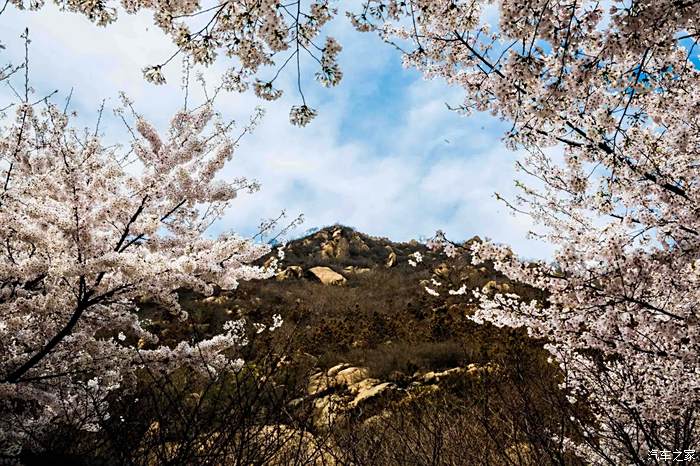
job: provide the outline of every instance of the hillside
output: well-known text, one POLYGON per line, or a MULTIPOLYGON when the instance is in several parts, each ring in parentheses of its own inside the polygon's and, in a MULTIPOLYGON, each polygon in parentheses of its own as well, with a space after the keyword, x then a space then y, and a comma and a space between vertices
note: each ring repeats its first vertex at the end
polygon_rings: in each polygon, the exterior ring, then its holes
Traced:
MULTIPOLYGON (((449 263, 443 254, 432 252, 418 242, 396 243, 384 238, 372 237, 342 226, 331 226, 289 243, 284 247, 284 258, 278 262, 279 272, 274 280, 242 282, 237 290, 202 299, 189 293, 182 293, 183 304, 193 318, 198 331, 205 333, 218 328, 227 319, 243 316, 253 321, 269 321, 272 315, 280 314, 285 322, 284 329, 295 334, 299 350, 316 358, 322 368, 341 362, 379 364, 382 359, 397 359, 395 369, 438 369, 460 362, 486 362, 491 352, 504 350, 492 330, 475 324, 467 319, 474 304, 471 295, 451 296, 444 292, 437 298, 425 292, 424 286, 436 287, 431 281, 440 283, 443 290, 466 283, 468 289, 484 287, 488 283, 507 286, 521 293, 534 292, 508 282, 488 265, 474 267, 465 246, 461 256, 449 263), (339 275, 340 285, 325 284, 311 272, 318 267, 327 268, 339 275), (434 361, 422 361, 423 357, 403 361, 397 360, 408 355, 404 348, 409 345, 415 352, 433 356, 434 361), (410 256, 416 252, 421 254, 422 262, 414 267, 409 264, 410 256), (437 361, 441 355, 449 360, 437 361)), ((260 262, 268 262, 278 254, 274 251, 260 262)), ((188 332, 179 322, 173 332, 188 332)))
MULTIPOLYGON (((559 445, 553 444, 549 432, 573 429, 566 414, 573 409, 556 388, 560 381, 557 368, 549 363, 540 343, 527 338, 524 332, 476 324, 468 318, 475 305, 470 294, 452 297, 445 290, 466 284, 468 289, 490 287, 533 296, 537 291, 509 282, 488 264, 474 267, 468 252, 469 241, 459 247, 460 256, 449 261, 443 254, 432 252, 419 242, 397 243, 384 238, 371 237, 344 226, 330 226, 288 243, 274 279, 241 283, 239 289, 204 298, 185 292, 181 300, 195 322, 189 330, 178 323, 160 330, 169 333, 192 332, 204 335, 219 328, 226 319, 245 317, 252 321, 269 322, 275 313, 285 320, 276 344, 285 349, 284 360, 303 374, 298 384, 302 393, 288 394, 293 403, 309 402, 310 432, 331 431, 335 441, 353 454, 352 464, 543 464, 577 464, 562 456, 559 445), (404 442, 409 429, 417 436, 410 441, 429 444, 439 440, 422 438, 421 431, 446 428, 434 422, 462 427, 440 435, 441 461, 415 451, 416 446, 404 442), (425 291, 425 285, 443 291, 437 298, 425 291), (381 431, 382 445, 362 443, 377 436, 381 431), (417 251, 423 258, 414 268, 409 261, 417 251), (364 457, 370 450, 385 458, 364 457), (313 272, 327 267, 320 280, 313 272), (368 428, 366 439, 353 437, 368 428), (400 450, 402 459, 392 458, 400 450)), ((256 358, 262 348, 267 351, 272 343, 264 338, 249 346, 248 358, 256 358)), ((270 262, 278 253, 274 251, 260 262, 270 262)))
MULTIPOLYGON (((275 278, 241 283, 237 290, 206 297, 182 290, 179 300, 191 317, 184 324, 158 305, 143 303, 142 316, 162 342, 195 341, 220 331, 226 321, 244 317, 250 322, 270 323, 276 313, 285 320, 280 330, 258 334, 250 327, 250 343, 241 350, 246 365, 237 375, 222 380, 186 372, 171 375, 165 385, 157 375, 145 372, 140 392, 124 398, 106 439, 86 441, 63 433, 48 447, 54 455, 67 449, 74 464, 133 464, 388 465, 514 465, 580 464, 565 454, 553 434, 579 435, 571 417, 586 419, 585 409, 568 402, 556 386, 562 381, 557 367, 549 363, 540 342, 529 339, 523 331, 479 325, 468 319, 475 306, 471 295, 453 296, 446 289, 485 287, 533 296, 538 292, 508 281, 489 265, 473 266, 467 249, 470 241, 458 247, 459 256, 451 260, 417 242, 397 243, 384 238, 371 237, 344 226, 330 226, 287 244, 275 278), (441 291, 438 297, 427 293, 425 285, 441 291), (411 266, 417 252, 423 260, 411 266)), ((275 250, 260 262, 269 264, 279 253, 275 250)))

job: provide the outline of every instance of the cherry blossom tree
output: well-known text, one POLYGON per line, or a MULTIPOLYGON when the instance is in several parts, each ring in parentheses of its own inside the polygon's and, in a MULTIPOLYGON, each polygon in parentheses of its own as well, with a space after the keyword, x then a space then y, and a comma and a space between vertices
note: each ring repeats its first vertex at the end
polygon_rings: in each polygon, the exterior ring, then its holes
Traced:
POLYGON ((508 247, 476 242, 475 261, 490 260, 509 278, 547 291, 547 300, 524 302, 514 294, 477 292, 482 304, 474 319, 502 325, 527 327, 532 335, 550 340, 548 347, 567 374, 563 387, 572 392, 572 403, 583 396, 594 408, 599 429, 595 441, 579 443, 580 453, 602 464, 647 464, 663 457, 648 456, 654 451, 682 452, 698 447, 700 395, 698 284, 700 263, 698 161, 700 146, 700 78, 697 50, 700 3, 689 1, 658 1, 612 2, 527 0, 499 2, 497 11, 488 2, 418 1, 400 2, 371 0, 354 20, 360 29, 374 31, 405 51, 405 64, 421 69, 427 77, 439 77, 466 90, 460 112, 487 111, 513 124, 504 139, 510 147, 527 149, 527 156, 517 164, 529 181, 518 181, 522 193, 514 200, 505 200, 514 210, 531 216, 541 227, 537 235, 558 247, 552 264, 519 260, 508 247))
MULTIPOLYGON (((0 370, 0 451, 12 451, 53 424, 69 423, 93 431, 109 413, 108 396, 113 392, 126 393, 146 366, 150 374, 166 374, 173 368, 189 365, 210 375, 242 367, 235 350, 247 342, 245 321, 235 319, 224 324, 223 332, 203 341, 183 341, 173 347, 162 346, 138 314, 140 302, 158 302, 183 321, 189 318, 179 305, 176 290, 187 288, 208 295, 216 288, 231 290, 242 280, 268 277, 274 270, 251 264, 270 249, 230 232, 214 238, 206 232, 241 190, 256 191, 257 184, 244 178, 222 181, 215 176, 233 155, 239 138, 253 129, 262 112, 256 112, 247 126, 235 134, 233 125, 214 112, 210 102, 195 109, 176 113, 163 137, 133 109, 127 98, 118 112, 134 139, 123 147, 101 143, 99 124, 94 130, 80 130, 72 126, 67 112, 45 99, 36 104, 26 100, 15 105, 15 116, 0 131, 0 221, 3 226, 0 236, 0 370)), ((278 318, 267 325, 272 331, 281 324, 278 318)))

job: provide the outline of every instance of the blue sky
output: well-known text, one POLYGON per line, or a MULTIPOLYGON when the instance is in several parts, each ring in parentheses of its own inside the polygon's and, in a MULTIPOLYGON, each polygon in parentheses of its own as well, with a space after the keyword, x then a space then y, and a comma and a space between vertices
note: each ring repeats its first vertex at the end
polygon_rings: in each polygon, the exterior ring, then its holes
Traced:
MULTIPOLYGON (((303 212, 306 220, 292 235, 301 235, 307 229, 337 223, 348 225, 366 233, 398 240, 427 237, 440 228, 456 241, 478 235, 511 244, 518 253, 527 257, 550 257, 551 247, 525 237, 532 226, 526 216, 513 216, 493 197, 494 192, 513 198, 516 155, 505 148, 500 139, 506 125, 485 114, 461 117, 447 109, 445 103, 460 104, 460 91, 437 81, 424 81, 416 71, 402 68, 399 53, 370 34, 356 33, 341 15, 329 31, 345 46, 340 58, 345 77, 341 85, 328 91, 309 79, 304 88, 308 103, 319 110, 319 116, 303 130, 288 124, 288 108, 300 101, 290 82, 296 77, 290 73, 281 76, 285 96, 277 102, 264 104, 268 113, 254 134, 244 139, 232 163, 224 169, 223 177, 244 176, 257 179, 262 185, 261 193, 241 196, 214 229, 232 229, 246 235, 253 233, 262 218, 276 217, 283 208, 291 218, 303 212)), ((99 28, 80 16, 61 12, 51 3, 39 12, 20 12, 10 9, 0 16, 1 41, 8 47, 0 56, 1 62, 22 60, 23 47, 19 36, 26 25, 31 31, 31 76, 38 95, 56 90, 61 101, 73 87, 72 107, 79 112, 81 124, 93 125, 102 99, 108 108, 117 105, 117 91, 124 90, 135 102, 136 108, 161 130, 183 101, 178 63, 167 70, 168 84, 156 87, 143 81, 140 69, 168 57, 173 48, 147 15, 126 16, 106 28, 99 28)), ((259 101, 251 94, 234 94, 218 100, 219 109, 226 115, 244 122, 259 101)), ((108 140, 124 136, 117 120, 108 117, 102 127, 108 140)), ((219 60, 213 67, 202 71, 211 83, 226 66, 225 60, 219 60)), ((1 88, 0 97, 12 91, 1 88)), ((307 67, 309 78, 316 71, 307 67)))

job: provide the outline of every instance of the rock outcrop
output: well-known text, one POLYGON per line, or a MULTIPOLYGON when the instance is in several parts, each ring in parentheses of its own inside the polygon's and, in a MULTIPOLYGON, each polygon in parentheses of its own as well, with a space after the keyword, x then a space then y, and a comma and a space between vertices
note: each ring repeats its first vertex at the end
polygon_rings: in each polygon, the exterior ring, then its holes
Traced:
POLYGON ((396 264, 397 260, 397 256, 395 252, 391 247, 387 246, 387 248, 386 248, 389 252, 385 265, 386 268, 390 268, 394 266, 396 264))
POLYGON ((442 380, 444 380, 454 376, 456 376, 465 372, 465 368, 457 367, 445 371, 439 372, 435 372, 431 371, 426 373, 422 375, 422 381, 429 384, 438 383, 442 380))
POLYGON ((301 266, 292 265, 277 273, 275 278, 280 281, 292 278, 299 279, 303 278, 303 270, 301 266))
POLYGON ((306 392, 314 399, 314 424, 319 428, 326 428, 333 423, 341 421, 351 411, 358 409, 364 411, 371 402, 384 398, 399 391, 395 384, 378 380, 369 376, 369 370, 364 367, 357 367, 346 364, 339 364, 324 372, 320 372, 310 377, 306 392))
POLYGON ((350 252, 350 242, 342 234, 342 229, 337 229, 332 232, 331 237, 326 239, 321 246, 321 259, 342 259, 348 257, 350 252))
POLYGON ((363 274, 371 271, 371 269, 369 268, 363 267, 347 266, 342 270, 346 273, 351 274, 363 274))
POLYGON ((437 277, 441 279, 447 279, 449 278, 450 268, 446 263, 440 263, 437 267, 433 269, 433 274, 437 277))
POLYGON ((358 407, 358 406, 371 400, 385 395, 390 391, 396 389, 396 387, 393 383, 387 382, 376 384, 358 392, 354 399, 350 402, 349 406, 352 408, 358 407))
POLYGON ((498 366, 491 364, 482 365, 470 364, 465 367, 456 367, 442 371, 418 372, 409 378, 406 388, 401 388, 394 383, 371 377, 368 368, 343 363, 309 377, 307 388, 308 397, 313 400, 314 410, 313 421, 317 428, 324 429, 337 422, 342 422, 349 415, 355 417, 370 418, 377 415, 386 415, 386 410, 390 403, 413 398, 429 392, 433 392, 441 389, 442 384, 459 377, 480 377, 485 374, 498 370, 498 366))
POLYGON ((219 295, 221 296, 210 296, 203 299, 203 302, 207 303, 220 304, 218 305, 224 304, 228 301, 228 297, 224 295, 219 295))
POLYGON ((346 283, 346 278, 340 274, 334 271, 328 267, 318 266, 310 269, 309 268, 309 272, 321 282, 325 285, 341 285, 346 283))

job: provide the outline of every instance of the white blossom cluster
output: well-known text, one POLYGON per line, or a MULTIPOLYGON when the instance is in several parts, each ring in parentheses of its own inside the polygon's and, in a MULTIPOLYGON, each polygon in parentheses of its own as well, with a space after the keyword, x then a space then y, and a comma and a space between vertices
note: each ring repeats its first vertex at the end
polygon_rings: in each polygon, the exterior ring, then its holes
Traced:
POLYGON ((338 42, 331 37, 327 37, 325 45, 322 50, 321 67, 321 71, 316 74, 317 79, 324 87, 331 87, 337 85, 342 78, 342 72, 337 63, 337 57, 342 48, 338 42))
POLYGON ((433 238, 429 239, 426 243, 426 245, 430 250, 435 252, 440 251, 444 252, 447 257, 452 258, 456 257, 458 255, 458 251, 456 245, 447 239, 444 233, 440 230, 438 230, 433 238))
MULTIPOLYGON (((296 66, 296 74, 302 74, 300 55, 308 55, 318 65, 317 80, 324 86, 336 86, 343 76, 337 62, 341 45, 330 36, 318 42, 322 27, 336 15, 336 10, 325 0, 286 2, 263 0, 249 2, 221 1, 210 3, 188 0, 178 0, 165 2, 150 0, 112 0, 89 2, 76 0, 60 1, 56 0, 57 4, 68 11, 80 13, 102 27, 116 21, 120 8, 131 14, 144 10, 152 12, 155 24, 171 38, 176 49, 175 53, 161 63, 144 68, 143 73, 146 80, 155 84, 166 83, 165 67, 180 53, 186 54, 193 64, 211 65, 221 53, 233 62, 224 76, 224 89, 243 92, 253 83, 257 95, 268 100, 279 98, 282 92, 273 88, 272 84, 283 69, 289 65, 296 66), (276 67, 278 72, 271 77, 261 78, 264 67, 276 67)), ((315 116, 315 111, 307 107, 300 85, 299 92, 303 105, 294 107, 302 111, 293 111, 290 116, 292 124, 305 125, 315 116)), ((39 9, 43 1, 11 0, 19 8, 39 9)))
MULTIPOLYGON (((185 364, 211 372, 240 367, 240 362, 229 356, 247 342, 243 321, 228 322, 222 333, 196 344, 183 342, 174 348, 162 346, 137 317, 138 303, 144 300, 160 303, 181 319, 188 319, 178 303, 176 290, 186 288, 210 295, 215 287, 232 290, 240 281, 271 276, 274 272, 251 264, 270 249, 230 233, 214 239, 204 233, 241 189, 255 190, 257 185, 242 178, 226 183, 214 177, 233 155, 234 141, 208 105, 194 112, 177 113, 165 140, 146 121, 135 115, 134 140, 126 154, 119 147, 103 145, 97 136, 73 129, 65 112, 49 104, 43 111, 29 104, 20 104, 14 117, 0 133, 0 243, 0 417, 0 451, 9 452, 21 442, 56 422, 73 422, 85 429, 96 430, 109 411, 107 396, 119 388, 121 394, 134 383, 136 371, 146 366, 157 374, 185 364), (135 174, 126 168, 134 162, 142 166, 135 174)), ((281 317, 275 316, 269 331, 281 326, 281 317)))
POLYGON ((318 114, 315 110, 305 105, 300 106, 294 106, 291 108, 289 117, 292 124, 299 126, 305 126, 318 114))
POLYGON ((421 253, 417 251, 412 254, 411 253, 411 257, 408 261, 409 265, 415 268, 420 263, 423 261, 423 257, 421 253))

